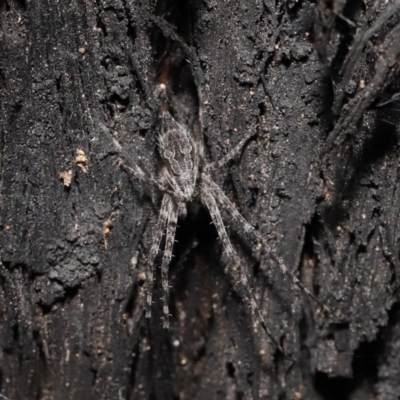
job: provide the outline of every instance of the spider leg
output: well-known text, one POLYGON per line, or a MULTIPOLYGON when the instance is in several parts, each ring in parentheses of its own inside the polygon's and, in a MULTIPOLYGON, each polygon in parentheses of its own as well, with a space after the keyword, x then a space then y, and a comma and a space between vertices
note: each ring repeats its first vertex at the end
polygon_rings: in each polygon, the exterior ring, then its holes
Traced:
POLYGON ((283 273, 289 276, 293 283, 297 285, 300 289, 315 301, 326 311, 329 312, 329 308, 316 298, 316 296, 307 289, 300 281, 286 266, 281 259, 274 254, 267 242, 258 231, 256 231, 254 227, 246 221, 244 217, 236 210, 230 201, 216 183, 212 181, 210 177, 204 176, 204 181, 210 188, 210 190, 221 205, 238 223, 245 233, 252 233, 263 245, 267 252, 279 267, 283 273))
POLYGON ((98 125, 102 131, 113 144, 115 148, 127 162, 130 165, 124 167, 131 172, 135 178, 145 182, 149 183, 155 187, 160 190, 164 190, 164 188, 152 174, 147 172, 145 173, 136 163, 115 137, 111 134, 106 126, 100 122, 98 125))
POLYGON ((169 329, 169 317, 168 296, 169 292, 168 277, 168 271, 170 262, 172 257, 172 253, 175 236, 176 229, 177 225, 178 213, 178 207, 172 199, 171 199, 169 203, 168 218, 166 232, 166 239, 164 253, 161 268, 162 279, 163 295, 163 328, 169 329))
POLYGON ((223 157, 218 161, 217 162, 213 162, 205 166, 205 172, 207 172, 220 168, 232 159, 238 154, 239 154, 244 145, 248 139, 255 135, 253 134, 255 133, 250 133, 243 139, 234 147, 223 157))
POLYGON ((168 219, 170 212, 170 205, 173 201, 169 195, 164 195, 162 202, 158 220, 155 229, 155 234, 153 238, 153 242, 148 256, 146 260, 146 289, 147 293, 146 298, 146 311, 145 315, 147 319, 151 317, 152 295, 153 291, 154 273, 154 262, 159 250, 161 241, 168 219))
MULTIPOLYGON (((134 167, 122 164, 122 167, 129 171, 133 176, 136 179, 142 180, 144 182, 149 183, 161 191, 165 191, 163 185, 155 179, 151 173, 150 172, 147 176, 144 172, 137 164, 133 164, 135 166, 134 167)), ((131 165, 132 165, 132 161, 130 161, 124 156, 131 165)))
POLYGON ((202 201, 208 208, 212 219, 227 254, 230 259, 234 261, 235 265, 239 270, 240 277, 240 281, 244 288, 249 302, 252 309, 257 316, 261 326, 277 348, 283 353, 283 350, 274 338, 265 322, 259 307, 258 306, 254 295, 251 289, 246 273, 242 265, 239 257, 233 247, 228 236, 216 202, 213 196, 203 187, 201 194, 202 201))

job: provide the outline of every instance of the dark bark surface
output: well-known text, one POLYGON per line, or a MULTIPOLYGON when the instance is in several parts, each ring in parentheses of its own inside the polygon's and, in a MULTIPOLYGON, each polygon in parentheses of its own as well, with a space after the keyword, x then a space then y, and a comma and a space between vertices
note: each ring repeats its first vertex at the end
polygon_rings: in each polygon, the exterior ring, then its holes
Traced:
POLYGON ((44 399, 398 399, 400 391, 399 220, 399 119, 400 1, 201 1, 167 0, 155 2, 122 0, 0 0, 0 165, 1 169, 0 294, 0 394, 11 400, 44 399), (227 220, 232 241, 248 270, 257 300, 273 336, 283 347, 285 356, 276 350, 243 300, 242 290, 234 285, 208 212, 197 204, 190 205, 187 219, 180 221, 170 274, 171 330, 162 330, 159 275, 156 285, 152 320, 144 320, 144 260, 150 249, 161 194, 129 176, 119 165, 120 156, 104 131, 111 132, 145 170, 156 172, 156 124, 155 82, 160 73, 157 62, 166 45, 178 42, 201 93, 206 160, 217 160, 250 131, 257 131, 238 159, 215 173, 214 178, 248 221, 262 233, 278 256, 331 311, 328 315, 290 283, 258 242, 239 233, 239 228, 227 220))

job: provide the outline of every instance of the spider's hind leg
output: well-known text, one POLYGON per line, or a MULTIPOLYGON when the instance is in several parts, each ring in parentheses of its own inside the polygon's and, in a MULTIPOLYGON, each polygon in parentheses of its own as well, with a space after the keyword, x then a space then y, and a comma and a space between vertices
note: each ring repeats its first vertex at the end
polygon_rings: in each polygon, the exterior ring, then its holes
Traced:
MULTIPOLYGON (((113 145, 116 151, 124 158, 128 165, 121 164, 123 167, 132 174, 133 178, 145 182, 162 191, 164 190, 163 186, 153 174, 148 171, 145 172, 135 161, 134 159, 128 152, 111 133, 107 127, 102 123, 98 121, 97 125, 101 131, 113 145)), ((90 113, 89 115, 92 120, 90 113)), ((94 123, 92 119, 93 124, 94 123)))
POLYGON ((217 162, 213 162, 205 166, 205 172, 207 172, 215 170, 220 168, 227 163, 232 159, 238 155, 247 141, 248 140, 256 134, 253 132, 249 134, 243 139, 234 147, 223 157, 218 161, 217 162))

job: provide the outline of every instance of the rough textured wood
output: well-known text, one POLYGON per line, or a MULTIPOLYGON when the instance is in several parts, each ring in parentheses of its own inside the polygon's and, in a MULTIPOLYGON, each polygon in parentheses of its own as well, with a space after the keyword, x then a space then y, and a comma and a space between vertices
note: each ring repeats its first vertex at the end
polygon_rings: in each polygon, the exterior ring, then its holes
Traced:
POLYGON ((399 221, 399 102, 388 100, 399 91, 400 1, 254 1, 160 1, 156 4, 124 0, 68 1, 0 0, 1 265, 0 270, 1 357, 0 393, 10 399, 367 399, 397 399, 400 392, 399 221), (238 161, 216 172, 214 178, 250 222, 258 227, 274 250, 331 311, 327 317, 290 283, 256 241, 238 234, 233 224, 230 230, 232 241, 249 270, 256 295, 270 330, 283 347, 286 355, 278 354, 243 301, 242 294, 226 271, 227 264, 206 210, 193 203, 186 221, 181 221, 170 272, 171 331, 162 330, 160 293, 155 295, 154 318, 149 322, 143 319, 143 260, 148 252, 161 196, 133 179, 117 165, 120 158, 103 131, 109 129, 144 168, 155 172, 156 110, 154 95, 156 45, 168 37, 184 39, 191 67, 201 85, 207 159, 216 160, 251 130, 257 130, 256 139, 249 142, 238 161))

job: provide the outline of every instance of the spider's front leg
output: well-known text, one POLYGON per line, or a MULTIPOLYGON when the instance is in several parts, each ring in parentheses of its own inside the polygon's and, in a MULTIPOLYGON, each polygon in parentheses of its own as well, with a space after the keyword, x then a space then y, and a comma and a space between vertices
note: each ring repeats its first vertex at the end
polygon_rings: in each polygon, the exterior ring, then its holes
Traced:
POLYGON ((158 220, 155 228, 155 232, 152 245, 148 256, 145 263, 146 265, 146 293, 147 291, 146 300, 146 318, 151 318, 151 312, 152 300, 154 277, 154 263, 160 247, 162 237, 166 226, 170 216, 172 199, 168 194, 165 194, 162 200, 162 202, 158 220))
POLYGON ((209 186, 210 190, 221 205, 232 217, 237 222, 239 226, 244 232, 253 234, 255 238, 261 242, 267 252, 282 271, 285 274, 305 293, 317 303, 326 311, 329 312, 329 308, 325 305, 312 293, 304 286, 301 282, 286 266, 280 258, 276 256, 265 239, 252 225, 247 222, 243 216, 239 213, 216 183, 212 181, 210 177, 206 176, 202 179, 204 179, 205 184, 209 186))
POLYGON ((164 253, 161 268, 162 279, 163 295, 163 328, 169 329, 169 317, 168 296, 169 292, 168 275, 169 266, 172 256, 173 245, 175 240, 175 235, 176 231, 179 208, 175 201, 171 198, 169 205, 166 233, 166 237, 164 253))
MULTIPOLYGON (((238 268, 240 281, 244 288, 247 296, 246 298, 250 304, 251 308, 257 316, 261 326, 274 344, 282 353, 284 351, 274 338, 265 322, 260 309, 257 304, 255 297, 248 280, 247 275, 237 254, 232 245, 228 236, 219 210, 211 188, 204 182, 201 188, 201 199, 203 203, 208 209, 212 219, 227 255, 234 263, 234 267, 238 268)), ((235 275, 238 273, 232 268, 231 271, 235 275)))

